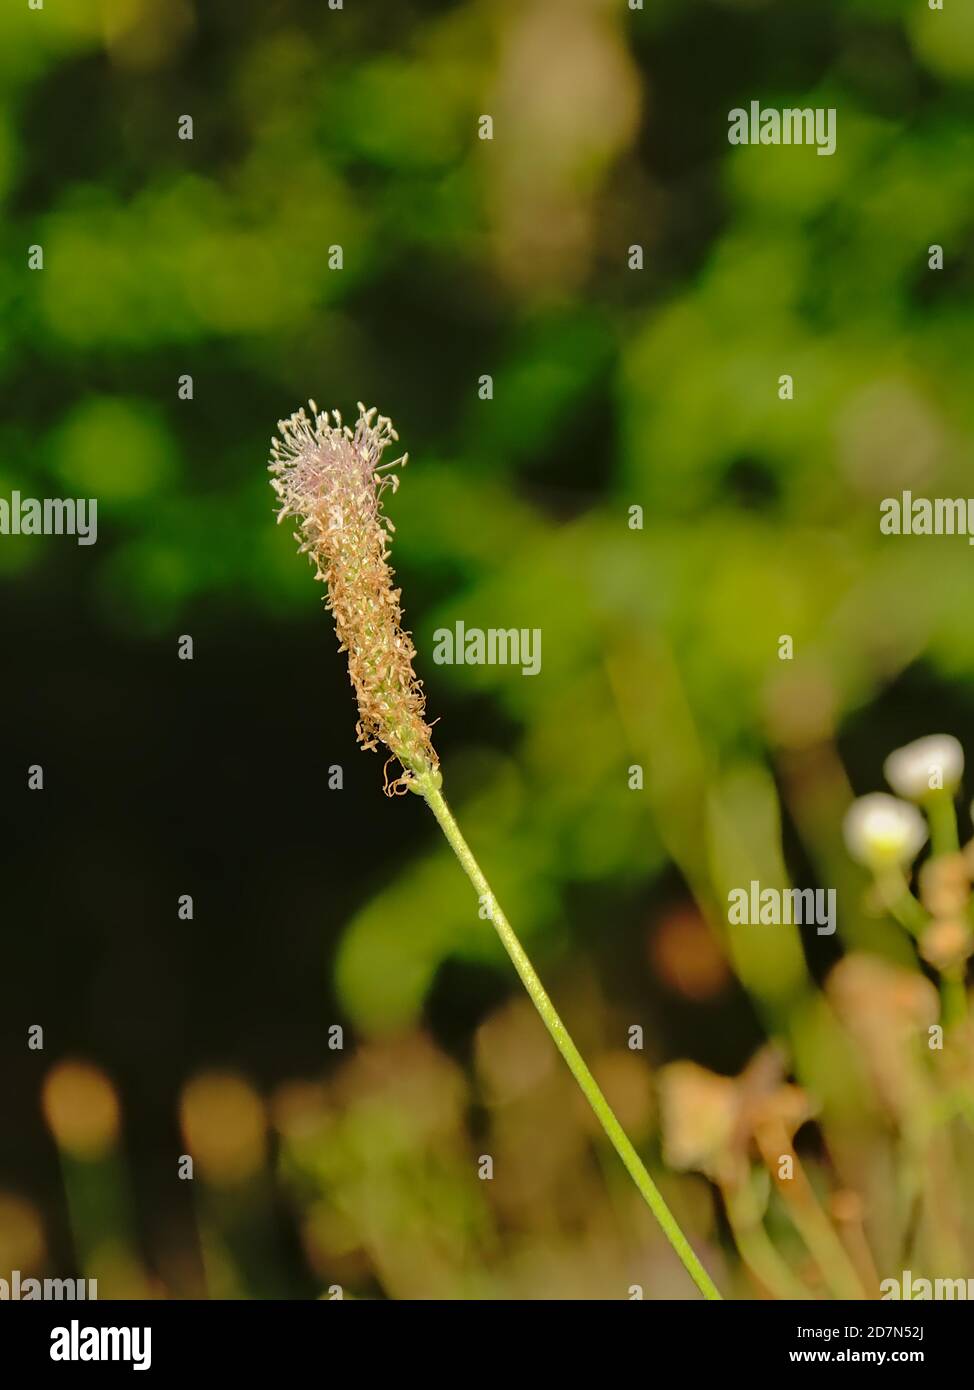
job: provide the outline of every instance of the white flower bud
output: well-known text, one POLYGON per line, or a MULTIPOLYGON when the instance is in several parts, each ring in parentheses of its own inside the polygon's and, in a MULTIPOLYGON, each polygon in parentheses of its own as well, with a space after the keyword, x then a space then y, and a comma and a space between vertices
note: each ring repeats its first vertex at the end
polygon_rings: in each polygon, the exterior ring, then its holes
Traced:
POLYGON ((884 762, 884 773, 889 784, 898 795, 913 801, 921 801, 941 790, 954 793, 959 785, 964 768, 963 748, 957 739, 950 735, 942 734, 922 738, 892 752, 884 762))
POLYGON ((846 813, 843 829, 847 848, 854 859, 874 869, 911 863, 927 839, 927 825, 919 812, 913 805, 883 793, 873 793, 855 800, 846 813))

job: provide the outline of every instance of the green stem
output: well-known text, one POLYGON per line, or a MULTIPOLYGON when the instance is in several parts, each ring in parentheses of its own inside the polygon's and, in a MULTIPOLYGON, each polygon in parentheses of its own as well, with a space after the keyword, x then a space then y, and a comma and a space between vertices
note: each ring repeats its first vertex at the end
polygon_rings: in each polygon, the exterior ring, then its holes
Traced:
POLYGON ((913 937, 918 937, 929 921, 929 916, 910 890, 909 884, 901 868, 897 867, 887 869, 878 875, 877 883, 882 901, 890 913, 913 937))
POLYGON ((763 1223, 762 1215, 751 1188, 750 1175, 737 1190, 727 1185, 722 1188, 727 1216, 743 1261, 767 1290, 777 1299, 796 1301, 810 1301, 814 1295, 792 1273, 786 1262, 778 1253, 768 1235, 763 1223))
POLYGON ((438 786, 439 775, 421 774, 413 780, 413 788, 424 797, 482 902, 487 905, 491 920, 518 974, 548 1031, 619 1156, 673 1248, 700 1291, 708 1300, 720 1300, 721 1295, 693 1250, 600 1089, 560 1018, 513 929, 498 904, 483 873, 462 834, 438 786))
POLYGON ((946 1031, 950 1031, 963 1024, 967 1014, 967 999, 964 966, 943 971, 941 978, 942 1022, 946 1031))
POLYGON ((817 1264, 825 1281, 839 1299, 864 1299, 866 1294, 854 1265, 840 1238, 824 1211, 783 1127, 779 1125, 759 1131, 756 1136, 759 1149, 794 1224, 817 1264), (775 1177, 779 1170, 780 1158, 786 1154, 792 1158, 792 1176, 788 1178, 775 1177))
POLYGON ((959 841, 956 810, 952 793, 944 791, 931 797, 926 806, 928 818, 931 828, 931 843, 934 857, 959 853, 959 841))

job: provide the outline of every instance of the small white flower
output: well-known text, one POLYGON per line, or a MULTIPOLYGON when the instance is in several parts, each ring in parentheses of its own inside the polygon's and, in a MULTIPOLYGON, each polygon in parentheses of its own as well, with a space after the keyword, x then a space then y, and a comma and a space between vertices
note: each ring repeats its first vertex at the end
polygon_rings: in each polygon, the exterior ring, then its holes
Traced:
POLYGON ((884 762, 884 773, 889 784, 898 795, 914 801, 921 801, 942 789, 952 793, 959 785, 964 768, 964 751, 958 740, 951 735, 941 734, 922 738, 892 752, 884 762))
POLYGON ((844 819, 844 836, 850 856, 871 868, 878 868, 908 864, 914 859, 927 838, 927 826, 919 811, 912 805, 884 793, 873 793, 855 800, 849 808, 844 819))

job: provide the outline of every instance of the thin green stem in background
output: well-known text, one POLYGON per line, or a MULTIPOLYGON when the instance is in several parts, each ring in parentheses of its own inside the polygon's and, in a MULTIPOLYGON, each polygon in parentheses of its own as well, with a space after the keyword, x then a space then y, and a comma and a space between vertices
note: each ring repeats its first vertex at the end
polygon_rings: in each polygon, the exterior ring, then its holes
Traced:
POLYGON ((918 937, 929 921, 929 916, 910 890, 908 881, 900 866, 886 868, 876 879, 883 903, 892 916, 914 937, 918 937))
POLYGON ((764 1226, 760 1207, 755 1199, 749 1174, 744 1182, 737 1187, 722 1183, 721 1188, 728 1220, 734 1235, 735 1242, 744 1262, 769 1293, 779 1300, 812 1301, 813 1295, 792 1272, 771 1241, 764 1226))
POLYGON ((944 970, 941 979, 942 1021, 945 1029, 952 1030, 960 1026, 967 1017, 967 998, 964 966, 944 970))
POLYGON ((424 797, 482 902, 487 903, 491 920, 544 1024, 615 1149, 667 1238, 701 1293, 709 1300, 721 1300, 721 1295, 689 1243, 600 1089, 559 1016, 513 929, 498 904, 486 879, 437 785, 439 778, 426 772, 413 779, 413 788, 424 797))
POLYGON ((929 798, 926 807, 931 830, 931 844, 934 856, 957 854, 959 850, 959 840, 956 809, 952 794, 946 790, 929 798))

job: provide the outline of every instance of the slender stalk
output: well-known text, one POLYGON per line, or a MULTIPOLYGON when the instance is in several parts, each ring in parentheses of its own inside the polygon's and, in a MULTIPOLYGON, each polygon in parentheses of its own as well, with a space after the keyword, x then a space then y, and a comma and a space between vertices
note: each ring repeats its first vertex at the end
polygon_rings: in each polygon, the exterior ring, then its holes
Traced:
POLYGON ((764 1161, 798 1231, 817 1264, 827 1284, 838 1298, 859 1300, 867 1297, 858 1273, 840 1238, 822 1208, 811 1184, 783 1126, 770 1124, 757 1130, 756 1139, 764 1161), (786 1154, 793 1159, 791 1179, 778 1177, 780 1158, 786 1154))
POLYGON ((918 937, 929 921, 928 914, 911 892, 907 878, 900 867, 896 866, 888 869, 879 874, 876 881, 883 903, 894 919, 914 937, 918 937))
POLYGON ((941 975, 942 1021, 946 1029, 952 1030, 958 1027, 965 1021, 967 1013, 967 998, 964 966, 947 969, 941 975))
POLYGON ((467 843, 438 786, 439 777, 429 774, 420 774, 413 779, 412 788, 424 797, 481 901, 487 905, 491 921, 550 1035, 622 1161, 674 1250, 704 1297, 711 1300, 721 1300, 721 1295, 693 1250, 592 1075, 558 1014, 513 929, 499 906, 481 869, 467 843))
POLYGON ((959 853, 959 840, 956 809, 952 793, 944 791, 932 796, 926 804, 927 815, 931 828, 931 840, 934 856, 955 854, 959 853))
POLYGON ((738 1250, 744 1262, 767 1291, 779 1300, 808 1301, 813 1300, 813 1294, 792 1272, 771 1241, 764 1226, 762 1216, 751 1189, 748 1177, 740 1184, 721 1183, 721 1187, 725 1208, 738 1250))

